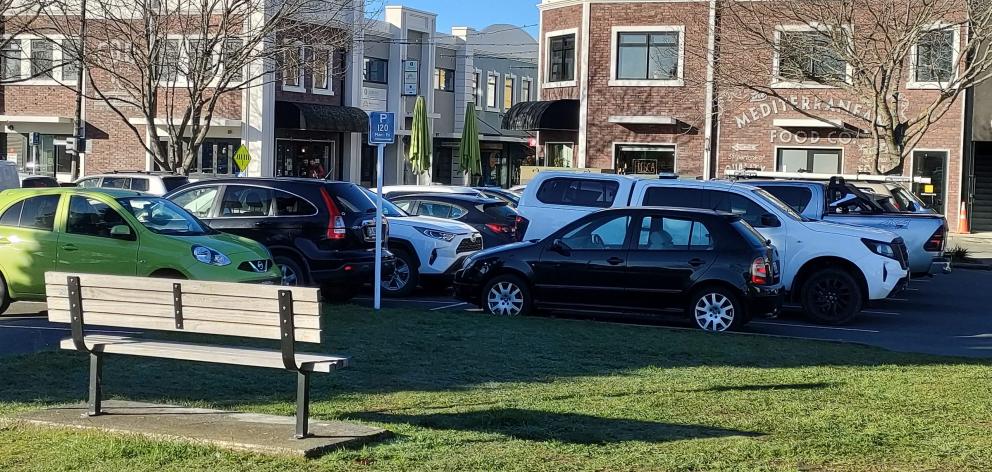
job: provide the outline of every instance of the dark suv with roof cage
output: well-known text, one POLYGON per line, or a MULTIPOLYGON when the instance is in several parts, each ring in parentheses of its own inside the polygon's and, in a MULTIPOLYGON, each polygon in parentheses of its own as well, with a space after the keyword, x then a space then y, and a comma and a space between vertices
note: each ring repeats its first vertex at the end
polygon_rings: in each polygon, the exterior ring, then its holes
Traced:
MULTIPOLYGON (((342 301, 352 298, 363 284, 372 282, 374 271, 375 233, 375 204, 360 187, 352 183, 311 179, 283 178, 233 178, 201 181, 184 186, 165 196, 216 229, 258 241, 268 248, 283 274, 282 284, 300 286, 319 286, 326 298, 342 301)), ((392 255, 384 250, 384 277, 392 271, 392 255)))

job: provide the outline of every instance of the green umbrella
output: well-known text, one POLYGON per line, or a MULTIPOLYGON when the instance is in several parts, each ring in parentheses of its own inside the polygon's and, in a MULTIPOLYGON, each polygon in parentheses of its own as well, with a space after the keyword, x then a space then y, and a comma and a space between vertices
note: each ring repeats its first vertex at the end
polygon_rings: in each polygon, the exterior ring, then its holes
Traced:
POLYGON ((432 140, 428 118, 426 110, 426 102, 423 96, 418 96, 414 108, 411 133, 411 142, 409 154, 409 158, 413 172, 419 175, 424 173, 430 170, 431 166, 432 140))
POLYGON ((462 172, 468 174, 471 179, 471 175, 481 175, 481 157, 478 128, 476 120, 475 107, 475 103, 471 102, 467 104, 459 151, 459 161, 462 172))

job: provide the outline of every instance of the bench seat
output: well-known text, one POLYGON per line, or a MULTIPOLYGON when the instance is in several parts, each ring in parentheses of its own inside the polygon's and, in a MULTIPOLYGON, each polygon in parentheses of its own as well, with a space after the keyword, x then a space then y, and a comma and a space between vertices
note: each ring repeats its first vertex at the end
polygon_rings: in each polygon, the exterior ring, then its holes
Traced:
MULTIPOLYGON (((99 335, 86 335, 84 339, 87 346, 95 352, 105 354, 117 354, 236 365, 285 369, 281 351, 241 347, 233 347, 153 340, 145 340, 141 338, 99 335)), ((328 373, 335 370, 348 367, 349 358, 339 356, 305 353, 296 353, 295 358, 301 369, 310 372, 328 373)), ((61 349, 76 350, 72 338, 61 340, 61 349)))

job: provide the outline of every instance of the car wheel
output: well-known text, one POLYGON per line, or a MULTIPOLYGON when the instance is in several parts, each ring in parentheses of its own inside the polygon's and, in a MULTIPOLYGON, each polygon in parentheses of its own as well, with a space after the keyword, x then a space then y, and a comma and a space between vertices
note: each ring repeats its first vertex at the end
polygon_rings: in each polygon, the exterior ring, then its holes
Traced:
POLYGON ((863 293, 857 281, 846 271, 835 269, 825 269, 811 275, 806 281, 801 291, 801 301, 805 314, 814 322, 826 324, 842 324, 850 322, 861 311, 863 303, 863 293))
POLYGON ((518 277, 510 275, 496 276, 486 284, 482 293, 482 307, 488 313, 501 316, 524 316, 530 314, 533 302, 529 286, 518 277))
POLYGON ((6 312, 10 305, 12 301, 9 295, 9 292, 7 288, 6 282, 2 275, 0 275, 0 315, 6 312))
POLYGON ((301 266, 295 259, 284 256, 275 256, 273 259, 276 266, 280 271, 282 275, 281 281, 281 285, 286 286, 305 286, 307 282, 307 278, 301 266))
POLYGON ((414 256, 404 250, 398 250, 393 251, 394 259, 394 269, 392 274, 388 277, 383 279, 381 283, 381 287, 385 295, 393 297, 400 297, 407 296, 413 293, 419 282, 419 273, 416 267, 414 256))
POLYGON ((698 328, 705 331, 714 332, 721 332, 735 329, 746 323, 746 314, 736 294, 725 288, 713 286, 697 290, 690 299, 689 313, 698 328))

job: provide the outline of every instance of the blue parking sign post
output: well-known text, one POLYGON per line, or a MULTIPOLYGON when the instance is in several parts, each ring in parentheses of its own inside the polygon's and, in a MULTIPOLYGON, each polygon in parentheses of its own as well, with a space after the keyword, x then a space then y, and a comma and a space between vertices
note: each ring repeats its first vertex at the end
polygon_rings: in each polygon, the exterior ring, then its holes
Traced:
POLYGON ((390 112, 371 112, 369 123, 369 144, 377 146, 377 163, 376 168, 377 190, 376 213, 376 226, 375 230, 376 240, 374 290, 374 309, 377 311, 381 309, 382 259, 383 225, 383 174, 384 146, 395 143, 395 114, 390 112))

